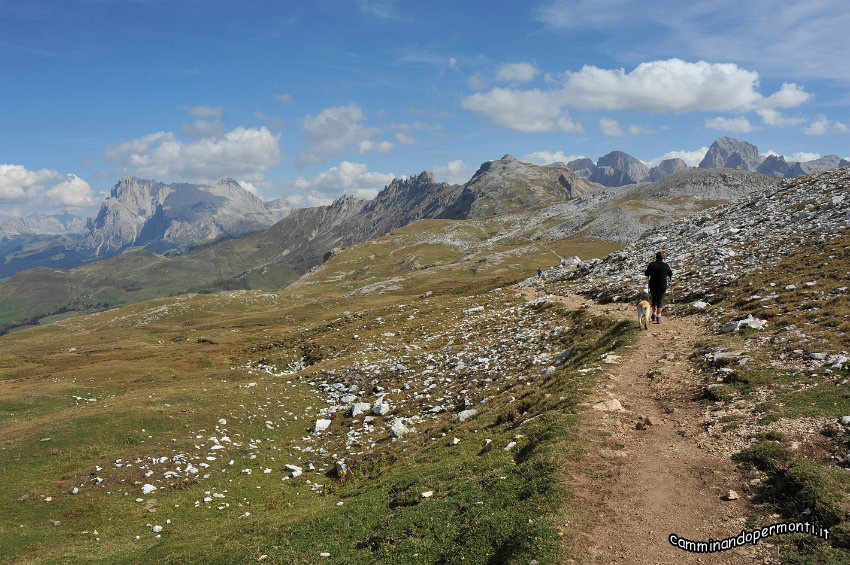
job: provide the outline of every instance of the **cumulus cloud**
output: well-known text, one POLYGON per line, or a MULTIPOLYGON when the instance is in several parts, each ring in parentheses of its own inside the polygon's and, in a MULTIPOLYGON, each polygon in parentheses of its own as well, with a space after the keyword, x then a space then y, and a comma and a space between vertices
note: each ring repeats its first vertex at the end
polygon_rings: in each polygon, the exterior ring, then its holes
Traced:
POLYGON ((8 203, 15 202, 29 210, 48 208, 73 209, 95 205, 93 193, 87 182, 73 174, 64 175, 57 171, 48 169, 30 170, 22 165, 0 164, 0 200, 6 208, 8 203))
POLYGON ((599 127, 603 134, 607 136, 620 137, 625 135, 617 120, 613 119, 605 118, 599 119, 599 127))
POLYGON ((710 148, 704 146, 695 150, 676 150, 670 151, 654 159, 644 162, 647 166, 652 167, 657 165, 662 161, 668 159, 679 158, 686 162, 690 166, 697 166, 705 156, 709 149, 710 148))
POLYGON ((529 133, 546 132, 560 130, 568 132, 583 132, 583 127, 578 123, 573 121, 563 109, 565 102, 558 91, 524 90, 497 87, 485 93, 478 93, 462 98, 462 104, 464 108, 487 115, 497 125, 529 133))
POLYGON ((518 63, 506 63, 501 65, 496 72, 496 78, 501 81, 508 82, 523 82, 532 81, 539 72, 536 66, 530 63, 524 62, 518 63))
POLYGON ((756 113, 762 118, 764 125, 783 127, 793 125, 798 125, 804 121, 802 118, 790 118, 785 116, 777 110, 770 108, 764 108, 756 111, 756 113))
POLYGON ((804 134, 809 135, 825 135, 829 130, 829 121, 826 117, 822 116, 814 121, 808 126, 802 130, 804 134))
POLYGON ((307 147, 297 158, 297 164, 301 167, 312 163, 321 162, 329 156, 341 153, 351 146, 355 146, 360 154, 373 152, 386 153, 394 147, 390 141, 376 141, 372 138, 381 131, 377 128, 365 126, 361 123, 365 117, 363 110, 355 103, 327 108, 315 115, 308 116, 303 120, 307 147))
POLYGON ((266 127, 254 128, 238 127, 220 136, 203 138, 189 142, 179 141, 172 132, 158 132, 109 146, 104 151, 105 159, 117 166, 117 172, 123 174, 135 174, 160 179, 208 182, 227 176, 257 179, 271 166, 279 162, 281 157, 278 142, 281 134, 272 134, 266 127))
POLYGON ((64 179, 46 192, 46 196, 50 201, 58 203, 60 206, 68 208, 75 208, 91 206, 95 204, 94 196, 89 184, 84 180, 73 174, 68 174, 64 179))
POLYGON ((394 137, 400 143, 408 145, 412 145, 416 143, 416 139, 406 133, 402 132, 397 132, 394 137))
POLYGON ((441 182, 446 182, 454 184, 462 184, 469 180, 472 172, 469 166, 461 159, 449 161, 446 165, 432 167, 432 172, 437 180, 441 182))
POLYGON ((527 154, 522 158, 522 161, 540 165, 548 165, 556 162, 560 162, 565 164, 571 161, 578 159, 585 158, 585 156, 581 155, 566 154, 562 151, 547 151, 538 151, 527 154))
POLYGON ((745 133, 753 131, 753 127, 749 120, 743 117, 735 118, 714 117, 714 118, 705 118, 705 127, 711 129, 715 129, 740 133, 745 133))
POLYGON ((786 83, 775 93, 765 97, 758 89, 759 81, 758 73, 731 63, 690 62, 678 59, 643 62, 629 72, 624 69, 605 69, 588 65, 575 72, 568 71, 546 81, 553 86, 549 90, 505 88, 497 88, 463 97, 462 104, 466 109, 487 115, 497 124, 524 132, 542 132, 560 129, 567 131, 581 131, 564 110, 568 107, 590 110, 634 110, 681 112, 704 111, 750 111, 766 108, 773 109, 799 106, 812 96, 795 83, 786 83))
POLYGON ((350 194, 359 198, 371 199, 375 197, 379 191, 396 177, 393 173, 386 173, 369 171, 366 164, 343 161, 337 165, 322 172, 312 178, 298 177, 292 183, 292 187, 299 192, 291 200, 311 206, 326 205, 331 203, 343 193, 350 194))
POLYGON ((385 140, 381 141, 376 141, 367 139, 357 143, 357 150, 359 154, 376 153, 387 153, 393 149, 394 145, 390 142, 385 140))
POLYGON ((0 164, 0 200, 9 201, 24 200, 44 188, 45 183, 55 180, 60 174, 56 171, 47 169, 29 170, 22 165, 0 164))

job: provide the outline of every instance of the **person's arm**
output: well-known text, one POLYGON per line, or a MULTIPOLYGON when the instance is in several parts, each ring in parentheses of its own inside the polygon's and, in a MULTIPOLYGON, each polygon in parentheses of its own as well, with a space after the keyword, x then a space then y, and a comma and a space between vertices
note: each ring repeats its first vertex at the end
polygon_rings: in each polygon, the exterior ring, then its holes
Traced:
POLYGON ((667 276, 672 279, 673 273, 671 269, 668 264, 667 269, 667 276))
POLYGON ((651 276, 651 265, 652 264, 648 265, 645 271, 645 276, 651 276))

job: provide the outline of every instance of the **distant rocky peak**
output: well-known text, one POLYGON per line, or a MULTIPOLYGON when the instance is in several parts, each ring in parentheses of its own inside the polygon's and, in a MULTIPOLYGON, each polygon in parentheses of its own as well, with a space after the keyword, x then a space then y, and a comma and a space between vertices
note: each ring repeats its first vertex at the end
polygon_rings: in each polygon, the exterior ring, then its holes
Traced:
POLYGON ((750 143, 726 136, 721 136, 714 141, 698 167, 705 168, 732 168, 755 171, 763 160, 756 146, 750 143))
POLYGON ((506 154, 499 160, 504 161, 515 161, 517 160, 513 155, 509 154, 506 154))

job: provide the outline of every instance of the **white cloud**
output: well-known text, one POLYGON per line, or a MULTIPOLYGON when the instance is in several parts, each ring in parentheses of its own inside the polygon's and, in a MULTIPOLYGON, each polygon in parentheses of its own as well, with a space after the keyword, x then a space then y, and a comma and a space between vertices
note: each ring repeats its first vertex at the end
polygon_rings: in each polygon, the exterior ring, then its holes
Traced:
POLYGON ((172 132, 158 132, 109 146, 104 151, 105 158, 117 166, 118 172, 124 174, 129 173, 156 178, 160 180, 181 180, 201 182, 210 182, 226 176, 257 179, 269 167, 279 162, 281 157, 278 142, 281 134, 272 134, 266 127, 254 128, 238 127, 218 137, 208 137, 189 142, 181 142, 172 132))
POLYGON ((5 202, 15 202, 30 211, 46 209, 73 209, 95 205, 93 193, 87 182, 73 174, 64 175, 52 169, 29 170, 22 165, 14 165, 0 164, 0 202, 4 202, 4 209, 9 209, 5 202))
POLYGON ((670 151, 654 159, 644 162, 647 166, 652 167, 657 165, 662 161, 668 159, 679 158, 685 161, 690 166, 697 166, 702 160, 710 148, 704 146, 695 150, 678 150, 670 151))
POLYGON ((696 111, 720 111, 738 109, 751 109, 766 103, 774 107, 797 106, 805 100, 802 89, 796 85, 785 84, 775 95, 765 98, 758 92, 758 73, 741 68, 731 63, 688 62, 678 59, 643 62, 630 72, 620 69, 604 69, 588 65, 575 72, 564 72, 563 95, 569 105, 587 109, 634 109, 681 112, 696 111))
POLYGON ((793 161, 804 162, 818 159, 822 156, 818 153, 814 152, 796 152, 785 158, 789 161, 793 161))
MULTIPOLYGON (((559 79, 549 78, 552 88, 545 90, 535 89, 497 88, 463 97, 463 108, 488 115, 498 125, 525 132, 568 131, 582 131, 581 126, 571 120, 564 108, 620 110, 628 109, 677 112, 708 111, 747 111, 799 106, 811 96, 796 84, 786 83, 776 92, 766 97, 758 91, 759 74, 730 63, 689 62, 678 59, 643 62, 627 73, 625 69, 606 69, 587 65, 575 72, 563 72, 559 79)), ((635 125, 630 133, 647 133, 643 128, 635 125)))
POLYGON ((41 190, 47 182, 55 180, 59 175, 57 171, 42 169, 35 171, 26 169, 23 165, 0 164, 0 200, 13 201, 24 200, 41 190))
POLYGON ((811 122, 810 125, 802 130, 805 135, 824 135, 831 132, 838 133, 847 133, 850 129, 845 123, 838 121, 831 121, 823 115, 820 115, 817 119, 811 122))
POLYGON ((456 67, 458 62, 457 58, 452 56, 453 57, 449 57, 448 63, 450 68, 454 68, 456 67))
POLYGON ((436 166, 432 168, 432 172, 438 182, 446 182, 454 184, 462 184, 469 180, 472 172, 469 166, 463 160, 453 160, 442 166, 436 166))
POLYGON ((765 125, 783 127, 793 125, 798 125, 803 122, 803 118, 790 118, 785 116, 778 111, 772 108, 764 108, 756 111, 756 112, 762 119, 765 125))
POLYGON ((47 191, 45 196, 62 207, 69 208, 77 208, 91 206, 95 204, 94 196, 89 184, 84 180, 73 174, 69 174, 60 182, 47 191))
POLYGON ((393 149, 394 145, 390 142, 385 140, 381 141, 363 140, 358 143, 357 146, 358 153, 362 154, 373 153, 387 153, 393 149))
POLYGON ((585 158, 583 155, 568 155, 560 151, 536 151, 523 156, 522 161, 540 165, 547 165, 557 162, 561 162, 565 164, 571 161, 578 159, 585 158))
POLYGON ((478 93, 462 98, 462 104, 464 108, 487 115, 498 125, 529 133, 544 132, 559 130, 570 132, 583 132, 581 124, 572 121, 568 114, 561 109, 565 103, 560 93, 555 91, 521 90, 496 87, 485 93, 478 93))
POLYGON ((392 149, 392 143, 388 141, 374 141, 372 138, 379 133, 379 129, 362 125, 361 123, 365 117, 363 110, 355 102, 347 105, 326 108, 314 116, 307 116, 304 120, 307 147, 297 158, 298 165, 302 166, 312 163, 321 162, 327 157, 341 153, 349 146, 354 145, 361 154, 373 152, 386 153, 392 149))
POLYGON ((275 95, 275 99, 284 104, 291 106, 294 104, 294 98, 291 94, 287 93, 281 93, 275 95))
POLYGON ((627 135, 633 136, 654 133, 654 130, 634 124, 630 125, 624 130, 616 119, 602 118, 599 121, 600 130, 607 136, 620 137, 627 135))
POLYGON ((358 6, 361 13, 368 16, 373 16, 386 19, 399 19, 399 17, 394 0, 358 0, 358 6))
POLYGON ((403 132, 397 132, 394 137, 400 143, 408 145, 412 145, 416 143, 416 139, 409 135, 403 132))
POLYGON ((617 120, 607 118, 603 118, 599 120, 599 127, 603 134, 607 136, 618 137, 624 136, 624 133, 617 120))
POLYGON ((294 197, 293 201, 306 203, 311 206, 324 205, 330 204, 343 193, 350 194, 360 198, 373 198, 385 186, 395 178, 395 174, 370 171, 365 164, 342 161, 338 165, 320 173, 311 179, 299 177, 292 182, 292 186, 300 192, 294 197))
POLYGON ((501 81, 508 82, 523 82, 532 81, 539 72, 536 66, 530 63, 524 62, 518 63, 506 63, 501 65, 496 72, 496 78, 501 81))
POLYGON ((751 132, 753 129, 752 125, 747 118, 732 118, 715 117, 713 118, 705 118, 705 128, 729 131, 739 133, 744 133, 751 132))
POLYGON ((802 130, 804 134, 809 135, 824 135, 829 132, 830 126, 830 122, 825 116, 821 115, 818 119, 810 123, 811 124, 802 130))

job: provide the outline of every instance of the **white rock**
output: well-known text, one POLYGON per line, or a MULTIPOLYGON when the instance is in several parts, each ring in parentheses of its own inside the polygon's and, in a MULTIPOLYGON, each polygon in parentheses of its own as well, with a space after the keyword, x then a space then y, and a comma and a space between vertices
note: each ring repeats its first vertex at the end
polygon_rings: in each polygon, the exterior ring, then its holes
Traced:
POLYGON ((400 418, 395 418, 390 426, 390 430, 392 435, 396 438, 401 439, 409 431, 400 418))
POLYGON ((701 301, 699 300, 694 302, 690 305, 697 310, 702 310, 706 309, 709 305, 707 302, 701 301))
POLYGON ((151 528, 152 532, 157 533, 161 532, 163 529, 163 527, 159 525, 155 525, 151 528))
POLYGON ((599 411, 622 411, 623 409, 622 405, 616 398, 612 398, 607 400, 601 401, 593 405, 592 408, 599 411))
POLYGON ((517 444, 517 442, 516 441, 512 441, 508 443, 504 449, 504 451, 509 451, 513 449, 517 444))
POLYGON ((385 415, 390 412, 390 405, 384 401, 383 397, 380 397, 374 404, 372 408, 373 414, 381 416, 385 415))
POLYGON ((430 491, 425 491, 421 493, 421 497, 424 498, 429 498, 433 496, 433 491, 428 490, 430 491))
POLYGON ((327 419, 317 419, 314 426, 314 431, 318 433, 325 431, 331 424, 331 420, 327 419))
POLYGON ((157 487, 153 485, 149 484, 144 484, 142 487, 142 494, 145 495, 149 494, 157 490, 157 487))
POLYGON ((370 405, 367 403, 353 403, 350 409, 350 415, 353 417, 359 416, 361 414, 366 412, 370 409, 370 405))
POLYGON ((465 421, 477 415, 478 411, 475 409, 467 409, 462 411, 457 414, 457 419, 460 421, 465 421))

